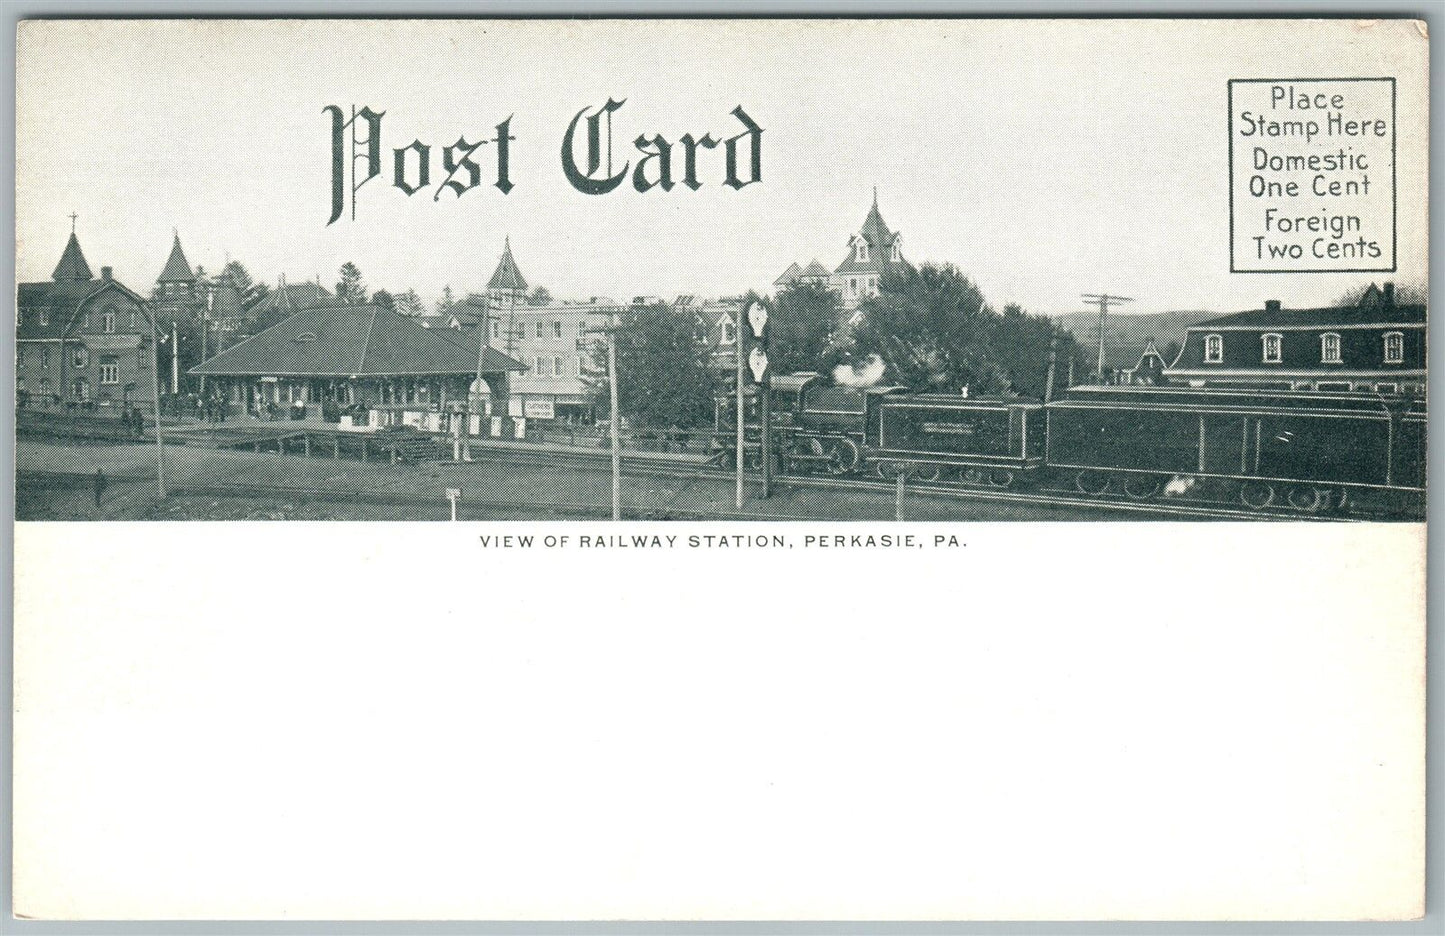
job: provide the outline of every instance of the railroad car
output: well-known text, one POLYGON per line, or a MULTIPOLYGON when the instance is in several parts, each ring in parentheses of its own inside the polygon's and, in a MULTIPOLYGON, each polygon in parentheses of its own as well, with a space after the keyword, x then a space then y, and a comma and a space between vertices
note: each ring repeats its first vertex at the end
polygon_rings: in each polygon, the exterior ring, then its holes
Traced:
MULTIPOLYGON (((1364 393, 1149 387, 1080 386, 1051 402, 910 394, 900 387, 852 388, 826 385, 813 373, 775 376, 771 396, 774 449, 786 471, 890 475, 905 470, 919 478, 1000 487, 1028 484, 1090 495, 1240 501, 1255 509, 1284 505, 1301 511, 1339 509, 1353 500, 1395 515, 1419 514, 1425 489, 1426 413, 1423 400, 1364 393)), ((745 421, 748 464, 761 464, 757 393, 749 390, 745 421)), ((719 447, 731 451, 732 398, 718 398, 719 447)))
POLYGON ((1423 401, 1369 394, 1169 388, 1084 387, 1071 388, 1062 398, 1047 405, 1046 463, 1051 472, 1068 477, 1080 492, 1098 496, 1114 491, 1141 498, 1165 495, 1198 485, 1257 509, 1280 503, 1307 511, 1342 506, 1352 492, 1423 493, 1425 478, 1425 410, 1423 401))

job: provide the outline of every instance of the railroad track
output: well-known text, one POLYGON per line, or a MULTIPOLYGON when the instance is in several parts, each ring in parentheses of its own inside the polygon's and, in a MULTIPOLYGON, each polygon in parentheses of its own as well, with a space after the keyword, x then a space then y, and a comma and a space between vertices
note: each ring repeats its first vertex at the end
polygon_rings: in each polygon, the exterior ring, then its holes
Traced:
MULTIPOLYGON (((1015 491, 970 486, 961 482, 910 482, 907 487, 908 494, 1035 506, 1078 508, 1088 510, 1187 519, 1270 521, 1356 522, 1361 518, 1324 515, 1282 506, 1256 510, 1219 502, 1152 502, 1116 496, 1091 496, 1063 490, 1015 491)), ((485 448, 473 449, 473 457, 493 462, 520 462, 561 466, 598 467, 608 459, 608 450, 569 452, 485 448)), ((733 470, 704 464, 688 465, 667 459, 624 453, 622 461, 623 474, 634 476, 708 477, 733 478, 733 470)), ((894 492, 896 482, 860 477, 789 475, 775 479, 775 484, 803 487, 894 492)))

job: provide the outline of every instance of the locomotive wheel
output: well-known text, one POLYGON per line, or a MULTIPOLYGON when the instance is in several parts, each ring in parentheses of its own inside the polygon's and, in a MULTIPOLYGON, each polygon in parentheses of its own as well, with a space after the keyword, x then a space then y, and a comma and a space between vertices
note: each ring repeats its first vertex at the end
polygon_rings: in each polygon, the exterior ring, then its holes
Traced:
POLYGON ((1014 477, 1013 472, 1007 469, 994 469, 989 476, 989 483, 993 486, 1001 488, 1007 488, 1013 483, 1014 477))
POLYGON ((897 466, 890 462, 884 461, 880 461, 874 464, 874 474, 879 478, 885 480, 892 480, 897 473, 897 466))
POLYGON ((837 475, 850 473, 858 467, 860 454, 858 446, 850 439, 844 438, 835 442, 829 452, 828 468, 831 473, 837 475))
POLYGON ((974 466, 964 467, 960 473, 960 479, 966 483, 974 485, 980 485, 984 483, 985 477, 983 469, 974 466))
MULTIPOLYGON (((813 456, 821 456, 825 454, 826 450, 821 441, 816 438, 809 438, 804 445, 799 445, 802 450, 801 454, 813 456)), ((816 472, 821 470, 817 461, 809 460, 804 463, 807 471, 816 472)))
POLYGON ((1295 509, 1313 512, 1319 509, 1323 503, 1328 503, 1327 493, 1317 488, 1306 486, 1295 486, 1288 491, 1286 497, 1288 504, 1295 509))
POLYGON ((1242 486, 1240 495, 1243 503, 1252 509, 1259 510, 1268 506, 1273 502, 1275 494, 1273 487, 1265 482, 1247 482, 1242 486))
POLYGON ((1100 496, 1107 492, 1110 486, 1111 480, 1108 475, 1102 472, 1090 470, 1083 470, 1076 477, 1076 487, 1080 492, 1090 496, 1100 496))
POLYGON ((1163 487, 1163 479, 1156 475, 1129 475, 1124 479, 1123 486, 1126 495, 1136 499, 1149 499, 1159 494, 1163 487))

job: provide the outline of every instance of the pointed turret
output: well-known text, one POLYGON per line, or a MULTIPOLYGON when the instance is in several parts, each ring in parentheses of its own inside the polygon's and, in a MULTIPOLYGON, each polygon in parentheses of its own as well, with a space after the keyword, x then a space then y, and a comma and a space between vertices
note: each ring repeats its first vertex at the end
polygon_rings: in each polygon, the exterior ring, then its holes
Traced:
POLYGON ((58 282, 83 282, 93 279, 93 275, 85 259, 76 235, 73 230, 58 264, 52 275, 52 279, 58 282))
POLYGON ((488 284, 488 290, 496 292, 526 292, 528 284, 515 263, 510 247, 510 241, 508 236, 504 248, 504 252, 488 284))
POLYGON ((180 283, 191 284, 195 282, 195 276, 186 258, 179 240, 177 231, 174 238, 173 246, 168 259, 157 281, 159 284, 180 283))

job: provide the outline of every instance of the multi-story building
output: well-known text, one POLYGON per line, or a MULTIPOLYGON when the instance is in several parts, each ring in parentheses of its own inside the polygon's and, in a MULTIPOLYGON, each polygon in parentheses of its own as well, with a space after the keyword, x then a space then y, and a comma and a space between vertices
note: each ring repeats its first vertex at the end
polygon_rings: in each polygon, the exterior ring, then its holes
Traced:
POLYGON ((1198 387, 1238 387, 1423 394, 1426 381, 1426 310, 1424 304, 1396 303, 1392 283, 1380 289, 1372 285, 1355 306, 1286 310, 1278 300, 1268 300, 1262 308, 1208 320, 1190 327, 1178 357, 1162 372, 1168 381, 1198 387))
POLYGON ((849 238, 847 256, 829 273, 816 259, 801 269, 795 262, 773 283, 780 289, 798 282, 829 286, 839 293, 843 310, 852 313, 865 298, 876 293, 879 280, 883 273, 903 262, 900 234, 889 229, 879 212, 876 187, 873 203, 859 231, 849 238))
POLYGON ((49 281, 17 284, 17 400, 28 405, 59 405, 118 410, 127 403, 149 406, 154 349, 152 345, 153 326, 145 299, 113 278, 110 266, 102 267, 100 279, 93 277, 74 230, 49 281))

